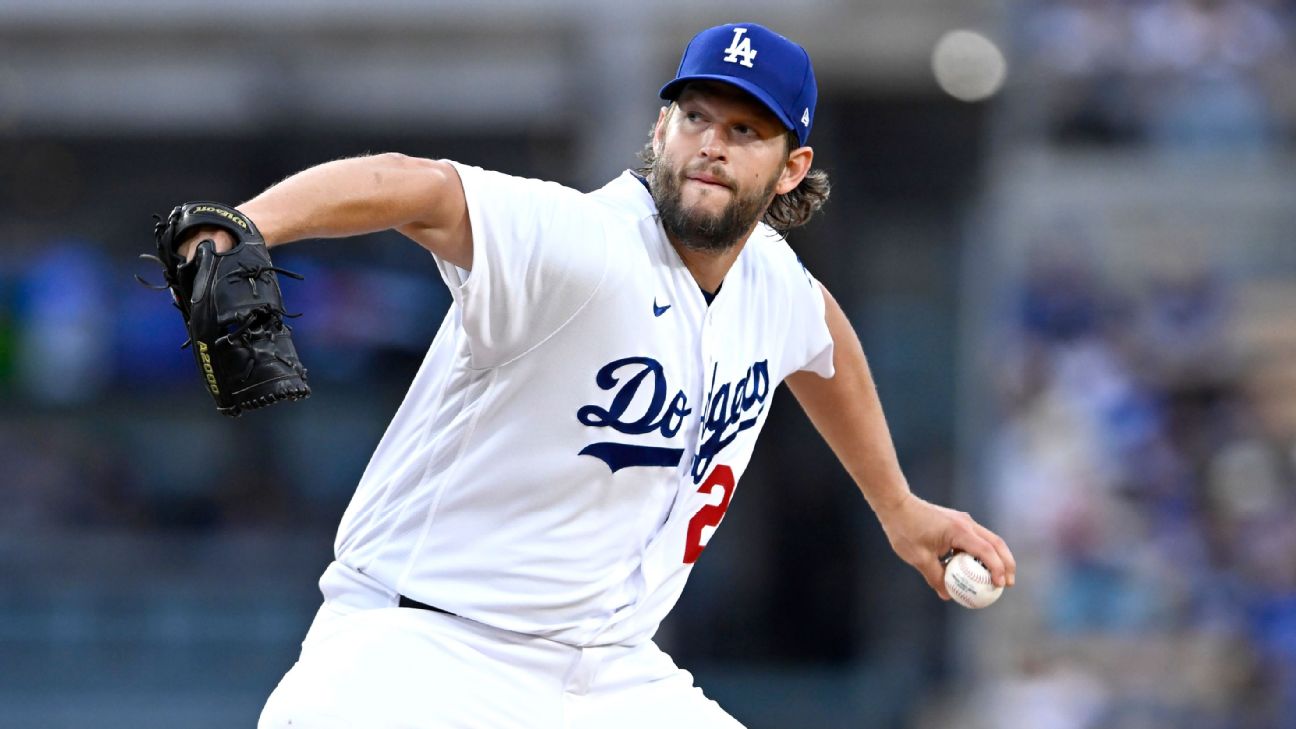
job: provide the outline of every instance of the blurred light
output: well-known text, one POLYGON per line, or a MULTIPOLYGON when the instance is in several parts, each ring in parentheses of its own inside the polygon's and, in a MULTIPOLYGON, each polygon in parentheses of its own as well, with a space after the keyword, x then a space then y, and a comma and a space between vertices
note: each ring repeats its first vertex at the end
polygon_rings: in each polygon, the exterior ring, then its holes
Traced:
POLYGON ((932 57, 932 66, 937 82, 944 91, 959 100, 970 102, 983 100, 993 95, 1002 87, 1006 74, 1006 62, 1003 54, 993 41, 981 34, 967 30, 954 30, 945 34, 935 45, 932 57))

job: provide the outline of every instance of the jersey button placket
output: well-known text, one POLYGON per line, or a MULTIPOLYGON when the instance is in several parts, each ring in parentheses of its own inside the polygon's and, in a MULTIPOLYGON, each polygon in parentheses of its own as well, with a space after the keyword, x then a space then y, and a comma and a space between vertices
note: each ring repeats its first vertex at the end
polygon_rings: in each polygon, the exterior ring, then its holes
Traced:
MULTIPOLYGON (((700 350, 702 370, 700 379, 701 393, 699 400, 698 419, 699 425, 693 450, 695 454, 705 437, 705 427, 709 405, 709 398, 714 382, 713 374, 716 368, 715 359, 712 354, 713 309, 709 306, 705 311, 701 328, 701 345, 700 350)), ((692 484, 692 464, 690 463, 689 473, 690 478, 688 483, 692 484)))

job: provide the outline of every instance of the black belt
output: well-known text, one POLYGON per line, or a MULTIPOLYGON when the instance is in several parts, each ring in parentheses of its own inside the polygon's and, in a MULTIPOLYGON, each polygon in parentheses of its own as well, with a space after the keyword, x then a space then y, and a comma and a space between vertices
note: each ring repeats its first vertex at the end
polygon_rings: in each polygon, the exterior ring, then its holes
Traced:
POLYGON ((409 608, 426 610, 434 612, 459 617, 456 615, 446 610, 414 600, 403 595, 399 595, 398 607, 403 608, 409 608))

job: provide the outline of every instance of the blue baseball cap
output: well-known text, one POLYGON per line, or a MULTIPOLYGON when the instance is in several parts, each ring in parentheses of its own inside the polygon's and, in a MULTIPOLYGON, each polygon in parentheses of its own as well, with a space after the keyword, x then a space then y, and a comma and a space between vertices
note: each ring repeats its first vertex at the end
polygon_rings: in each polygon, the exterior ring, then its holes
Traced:
POLYGON ((736 23, 709 28, 697 34, 685 49, 675 79, 661 88, 660 98, 675 101, 689 81, 708 80, 727 83, 745 90, 770 109, 790 131, 794 131, 801 145, 805 145, 813 123, 817 98, 817 86, 809 54, 800 45, 758 24, 752 23, 736 23))

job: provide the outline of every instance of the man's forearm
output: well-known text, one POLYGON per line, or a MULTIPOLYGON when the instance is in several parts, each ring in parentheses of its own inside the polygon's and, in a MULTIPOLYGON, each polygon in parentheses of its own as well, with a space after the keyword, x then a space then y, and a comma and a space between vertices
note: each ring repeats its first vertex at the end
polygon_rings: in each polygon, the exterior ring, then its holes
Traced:
POLYGON ((952 550, 969 551, 990 569, 996 585, 1012 585, 1015 580, 1015 559, 1002 539, 966 514, 932 504, 912 494, 901 471, 877 393, 858 338, 839 306, 825 289, 826 319, 834 344, 834 378, 826 379, 805 370, 786 378, 791 390, 873 508, 894 550, 903 560, 915 567, 942 598, 950 599, 944 584, 944 557, 952 550))
MULTIPOLYGON (((269 246, 310 238, 337 238, 395 229, 454 265, 469 271, 472 263, 472 238, 465 197, 457 172, 449 163, 391 153, 333 161, 299 172, 274 185, 237 208, 254 222, 269 246)), ((215 226, 202 226, 179 245, 180 254, 191 259, 197 242, 210 237, 219 251, 229 250, 233 240, 229 233, 215 226)))
POLYGON ((874 510, 879 513, 898 506, 911 492, 901 471, 879 398, 860 343, 839 305, 825 289, 826 318, 834 343, 834 378, 826 379, 805 370, 786 378, 789 387, 817 429, 824 438, 874 510))
POLYGON ((435 217, 445 189, 458 180, 446 180, 445 163, 416 159, 397 154, 381 154, 327 162, 292 175, 237 207, 254 221, 270 246, 308 238, 337 238, 396 228, 435 217))

